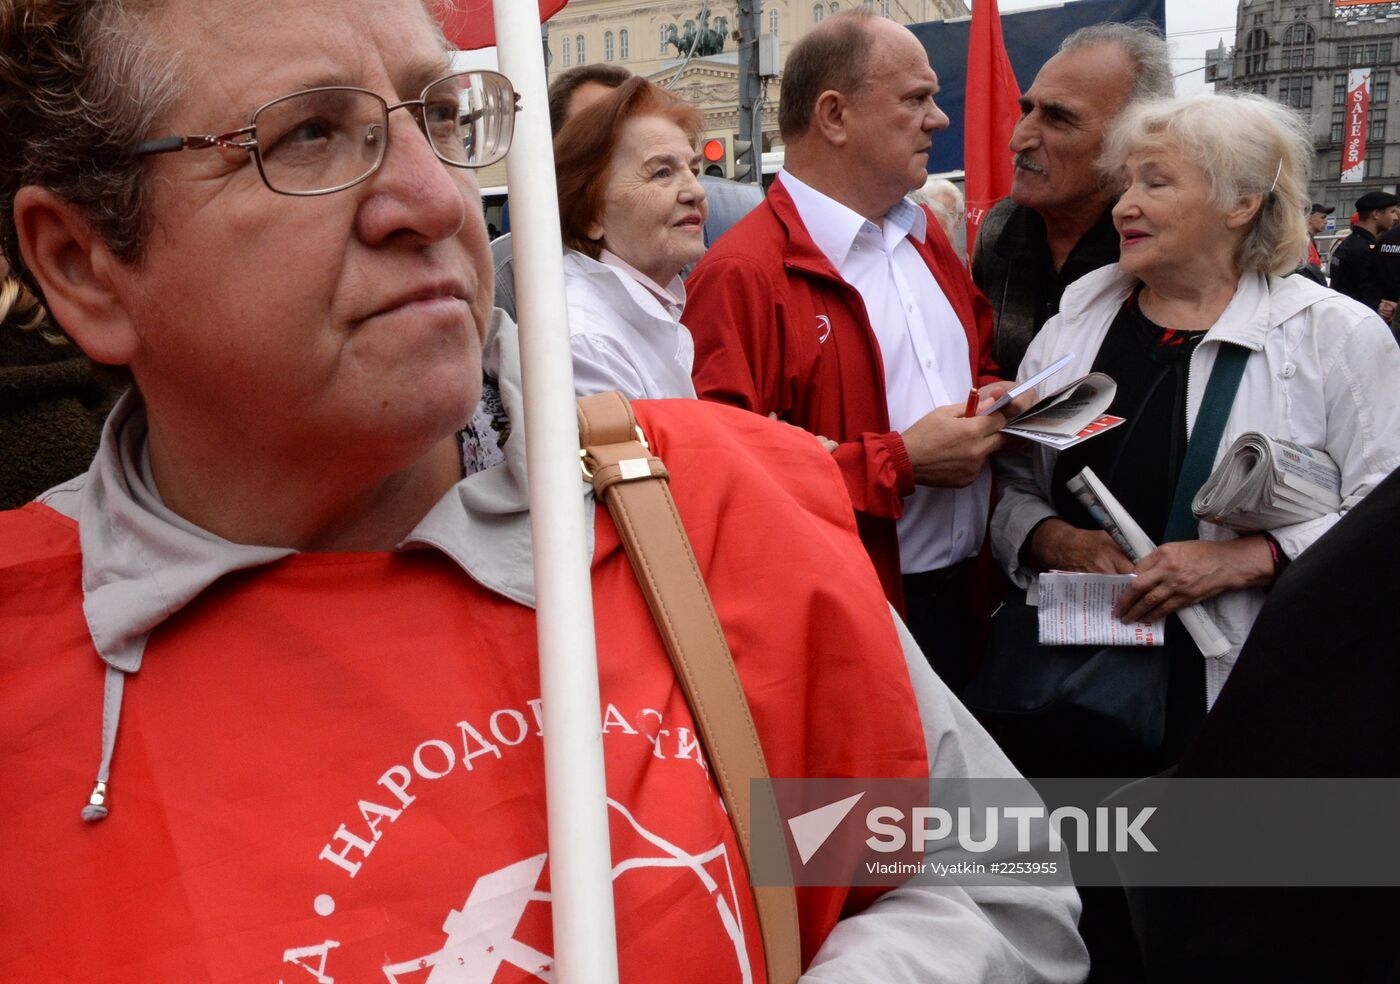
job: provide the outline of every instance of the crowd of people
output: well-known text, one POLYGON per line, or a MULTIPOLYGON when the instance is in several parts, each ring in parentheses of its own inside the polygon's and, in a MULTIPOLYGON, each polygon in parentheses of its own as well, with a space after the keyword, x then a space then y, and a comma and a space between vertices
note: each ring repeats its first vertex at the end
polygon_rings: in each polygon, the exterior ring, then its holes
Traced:
MULTIPOLYGON (((0 797, 7 878, 0 895, 0 977, 69 980, 399 979, 494 980, 499 969, 553 980, 538 669, 512 236, 488 237, 473 172, 508 153, 516 97, 504 75, 459 70, 422 0, 280 0, 258 5, 12 2, 0 19, 0 439, 0 797)), ((945 126, 936 67, 913 32, 865 7, 828 17, 793 47, 781 77, 782 169, 758 206, 708 244, 698 108, 613 64, 574 67, 549 89, 571 350, 577 395, 621 391, 661 460, 730 647, 770 775, 812 778, 1393 774, 1397 756, 1381 598, 1347 558, 1396 539, 1400 348, 1388 328, 1400 290, 1395 196, 1370 192, 1325 278, 1313 237, 1332 207, 1308 201, 1312 145, 1297 113, 1256 95, 1174 96, 1167 42, 1151 25, 1100 24, 1072 33, 1027 88, 1010 147, 1015 183, 983 220, 967 263, 955 244, 964 206, 956 185, 928 182, 928 151, 945 126), (1049 656, 1031 633, 1003 631, 1032 610, 1026 592, 1048 571, 1133 575, 1113 611, 1124 623, 1167 622, 1158 673, 1132 701, 1156 706, 1158 727, 1115 731, 1064 706, 999 716, 979 675, 996 659, 1049 656), (1306 522, 1240 533, 1192 514, 1188 505, 1211 466, 1247 431, 1325 453, 1339 468, 1339 507, 1306 522), (1060 451, 1003 432, 1038 394, 1003 395, 1066 356, 1060 379, 1106 373, 1120 427, 1060 451), (1132 559, 1065 486, 1090 466, 1159 547, 1132 559), (1189 605, 1209 614, 1229 648, 1207 658, 1179 620, 1189 605), (1324 651, 1334 608, 1346 658, 1324 651)), ((1128 901, 1120 889, 909 883, 892 888, 797 887, 803 981, 863 982, 1282 980, 1340 965, 1396 970, 1386 956, 1347 964, 1353 951, 1385 947, 1390 896, 1276 907, 1220 939, 1204 923, 1233 897, 1195 892, 1128 901), (1308 956, 1269 946, 1269 936, 1307 926, 1308 956)), ((763 941, 736 834, 618 533, 581 483, 589 528, 622 979, 763 980, 763 941)))

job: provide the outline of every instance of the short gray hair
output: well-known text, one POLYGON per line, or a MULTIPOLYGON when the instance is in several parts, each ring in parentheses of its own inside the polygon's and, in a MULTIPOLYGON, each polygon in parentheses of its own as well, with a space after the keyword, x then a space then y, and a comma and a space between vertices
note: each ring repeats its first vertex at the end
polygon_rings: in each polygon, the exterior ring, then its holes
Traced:
POLYGON ((1245 270, 1283 275, 1295 269, 1307 241, 1308 182, 1313 162, 1313 151, 1307 123, 1299 114, 1276 102, 1254 94, 1201 94, 1186 98, 1151 100, 1129 106, 1109 129, 1099 166, 1111 180, 1118 174, 1131 153, 1160 148, 1178 152, 1201 167, 1208 185, 1212 203, 1224 211, 1233 208, 1247 195, 1262 195, 1262 204, 1241 246, 1238 259, 1245 270))
POLYGON ((1074 31, 1063 40, 1057 52, 1064 53, 1111 43, 1120 47, 1132 65, 1133 83, 1124 105, 1148 99, 1174 96, 1174 87, 1170 48, 1161 31, 1154 23, 1143 19, 1128 23, 1106 22, 1090 25, 1074 31))
POLYGON ((797 41, 784 63, 778 117, 780 134, 785 142, 797 141, 809 130, 817 99, 823 91, 834 90, 850 97, 864 85, 874 41, 870 27, 876 17, 873 8, 863 5, 837 14, 797 41))

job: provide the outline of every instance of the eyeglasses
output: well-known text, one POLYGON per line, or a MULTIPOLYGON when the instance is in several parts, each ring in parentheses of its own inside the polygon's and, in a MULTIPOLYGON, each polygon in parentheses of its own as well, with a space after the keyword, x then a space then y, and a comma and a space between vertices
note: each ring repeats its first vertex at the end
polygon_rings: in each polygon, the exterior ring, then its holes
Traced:
POLYGON ((455 168, 481 168, 501 160, 509 149, 520 98, 506 77, 490 70, 454 73, 428 84, 419 98, 390 105, 378 94, 361 88, 338 86, 308 89, 267 102, 252 114, 249 125, 226 133, 164 137, 146 141, 131 149, 135 157, 222 146, 250 152, 267 187, 278 194, 311 197, 345 190, 369 178, 381 167, 388 147, 388 113, 401 108, 410 110, 438 160, 455 168))

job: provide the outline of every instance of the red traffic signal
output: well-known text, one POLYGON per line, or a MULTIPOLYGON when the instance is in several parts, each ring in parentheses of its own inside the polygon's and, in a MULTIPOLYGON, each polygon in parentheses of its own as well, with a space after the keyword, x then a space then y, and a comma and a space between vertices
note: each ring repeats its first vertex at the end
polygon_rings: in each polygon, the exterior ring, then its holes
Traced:
POLYGON ((715 138, 706 140, 702 148, 702 155, 706 161, 713 162, 718 162, 723 161, 726 155, 726 149, 724 141, 721 139, 715 138))

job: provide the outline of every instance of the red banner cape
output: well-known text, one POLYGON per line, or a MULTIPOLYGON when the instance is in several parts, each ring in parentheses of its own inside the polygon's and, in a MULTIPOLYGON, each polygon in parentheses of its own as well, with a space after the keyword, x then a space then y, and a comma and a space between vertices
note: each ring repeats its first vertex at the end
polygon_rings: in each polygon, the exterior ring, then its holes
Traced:
MULTIPOLYGON (((496 45, 492 0, 460 0, 440 17, 445 35, 460 50, 472 50, 496 45)), ((539 0, 541 22, 546 21, 564 7, 567 0, 539 0)))
POLYGON ((965 103, 964 152, 967 243, 970 256, 978 227, 987 210, 1010 192, 1012 180, 1012 156, 1008 145, 1020 114, 1018 102, 1021 94, 1003 42, 999 11, 996 0, 975 0, 970 27, 966 94, 965 103))

